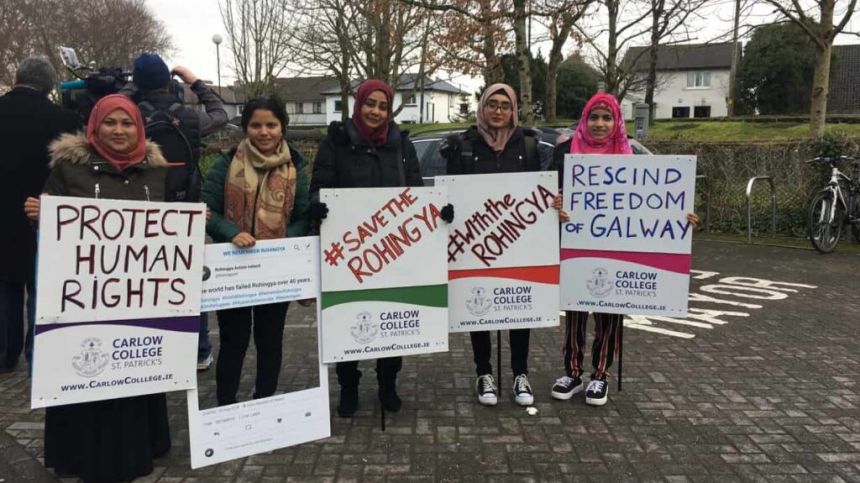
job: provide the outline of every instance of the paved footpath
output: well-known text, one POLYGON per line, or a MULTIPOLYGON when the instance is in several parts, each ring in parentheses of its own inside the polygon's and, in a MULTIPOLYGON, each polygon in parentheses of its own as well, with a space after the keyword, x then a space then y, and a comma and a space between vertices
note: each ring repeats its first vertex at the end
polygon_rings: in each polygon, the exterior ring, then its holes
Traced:
MULTIPOLYGON (((507 366, 502 400, 496 408, 479 407, 473 394, 474 375, 467 335, 451 335, 449 353, 406 358, 398 386, 405 403, 402 412, 389 418, 386 432, 380 431, 373 370, 365 363, 359 413, 353 419, 332 418, 332 438, 193 471, 189 467, 185 397, 175 393, 169 397, 174 448, 142 482, 419 481, 794 481, 860 482, 860 255, 841 253, 823 256, 810 251, 698 241, 694 247, 694 278, 690 317, 683 319, 633 317, 625 325, 623 393, 612 384, 609 403, 600 409, 586 406, 581 395, 567 402, 551 400, 548 389, 561 373, 559 329, 533 330, 530 367, 538 414, 533 416, 512 402, 507 366)), ((38 465, 43 449, 43 411, 29 411, 27 377, 23 368, 11 375, 0 375, 0 459, 0 481, 53 481, 53 476, 38 465)), ((289 310, 282 389, 292 390, 315 385, 315 333, 312 310, 295 306, 289 310)), ((201 406, 212 406, 214 387, 213 371, 200 374, 201 406)), ((337 382, 330 370, 332 411, 337 399, 337 382)), ((241 389, 247 395, 251 390, 252 380, 248 375, 241 389)))

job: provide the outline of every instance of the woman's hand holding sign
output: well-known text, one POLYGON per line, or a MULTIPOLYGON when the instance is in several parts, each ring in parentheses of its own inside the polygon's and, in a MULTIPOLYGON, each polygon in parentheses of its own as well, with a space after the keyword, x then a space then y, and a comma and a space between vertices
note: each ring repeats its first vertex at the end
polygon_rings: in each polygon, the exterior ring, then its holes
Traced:
POLYGON ((562 208, 563 201, 563 197, 560 192, 554 199, 552 205, 553 208, 559 211, 559 216, 560 222, 569 222, 570 218, 569 214, 564 210, 562 208))
POLYGON ((255 238, 247 232, 242 232, 237 235, 231 240, 233 244, 240 248, 249 248, 254 246, 256 242, 255 238))
POLYGON ((700 221, 700 220, 696 213, 688 213, 687 216, 687 221, 694 227, 698 225, 700 221))
POLYGON ((24 211, 27 218, 35 222, 38 222, 39 218, 40 202, 39 198, 29 197, 25 200, 24 207, 24 211))

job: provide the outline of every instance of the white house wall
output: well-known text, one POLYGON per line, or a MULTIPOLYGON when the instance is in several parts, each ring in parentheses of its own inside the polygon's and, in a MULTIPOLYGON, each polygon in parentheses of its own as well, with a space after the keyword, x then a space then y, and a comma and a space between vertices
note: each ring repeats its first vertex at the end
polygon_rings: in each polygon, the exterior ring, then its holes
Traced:
MULTIPOLYGON (((667 72, 659 72, 662 81, 655 93, 656 119, 671 119, 674 107, 689 107, 689 117, 694 118, 694 107, 699 106, 711 106, 710 117, 727 117, 727 108, 726 101, 729 89, 729 70, 710 70, 711 75, 710 87, 687 87, 687 71, 667 72)), ((625 119, 632 119, 632 102, 640 102, 644 97, 644 91, 629 92, 622 102, 622 109, 625 119)))

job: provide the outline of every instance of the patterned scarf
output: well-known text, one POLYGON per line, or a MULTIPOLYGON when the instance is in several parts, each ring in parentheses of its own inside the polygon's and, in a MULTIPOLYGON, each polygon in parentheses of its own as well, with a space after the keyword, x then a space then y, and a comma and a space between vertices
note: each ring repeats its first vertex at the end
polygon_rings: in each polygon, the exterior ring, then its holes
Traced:
POLYGON ((283 238, 287 236, 286 227, 289 222, 294 204, 297 175, 295 164, 291 160, 289 148, 284 140, 273 154, 268 156, 261 154, 246 137, 239 145, 229 165, 227 183, 225 183, 225 217, 242 230, 261 240, 283 238))

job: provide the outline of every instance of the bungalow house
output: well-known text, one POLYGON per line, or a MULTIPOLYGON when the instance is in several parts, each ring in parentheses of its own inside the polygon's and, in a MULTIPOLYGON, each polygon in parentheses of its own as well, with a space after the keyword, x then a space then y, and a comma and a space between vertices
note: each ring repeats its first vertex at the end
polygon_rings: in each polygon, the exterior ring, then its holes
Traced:
MULTIPOLYGON (((662 46, 658 47, 657 64, 658 81, 654 97, 656 119, 673 119, 723 117, 727 115, 727 104, 732 53, 732 44, 728 42, 709 44, 685 44, 662 46)), ((648 58, 647 47, 631 47, 626 53, 624 62, 627 66, 636 59, 634 68, 638 76, 644 77, 648 70, 648 58)), ((626 119, 632 119, 632 103, 645 101, 644 83, 639 83, 636 90, 629 91, 622 102, 622 110, 626 119)))
MULTIPOLYGON (((460 121, 475 111, 476 101, 471 94, 444 80, 437 80, 426 78, 424 82, 423 97, 425 108, 423 114, 423 123, 447 123, 460 121)), ((420 107, 421 97, 421 92, 415 88, 418 74, 403 74, 397 87, 393 104, 395 110, 402 105, 402 110, 395 116, 395 121, 399 123, 417 123, 422 121, 422 115, 420 107)), ((355 99, 350 95, 348 106, 342 106, 340 87, 335 86, 322 92, 325 97, 325 110, 327 122, 341 119, 342 110, 346 108, 348 113, 355 99)), ((359 82, 353 80, 353 90, 358 87, 359 82)))
MULTIPOLYGON (((220 96, 229 120, 240 116, 244 105, 244 98, 241 93, 237 90, 227 86, 223 86, 219 87, 207 82, 207 86, 220 96)), ((196 96, 187 84, 182 84, 184 99, 184 104, 201 111, 205 109, 196 96)))
POLYGON ((326 111, 326 99, 322 92, 339 87, 339 82, 332 77, 313 77, 279 78, 275 80, 275 87, 278 94, 285 103, 290 120, 290 126, 322 126, 328 123, 326 111))

